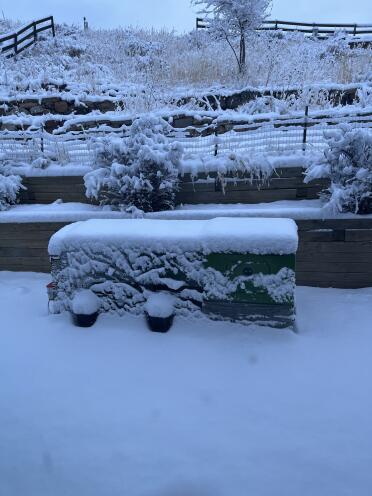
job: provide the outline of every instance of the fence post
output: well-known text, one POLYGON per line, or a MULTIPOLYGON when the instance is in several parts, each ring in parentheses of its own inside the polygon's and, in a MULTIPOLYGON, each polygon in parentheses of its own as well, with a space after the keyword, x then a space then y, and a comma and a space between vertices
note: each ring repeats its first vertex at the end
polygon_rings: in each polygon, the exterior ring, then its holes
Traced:
POLYGON ((307 105, 305 109, 305 116, 303 134, 303 151, 306 151, 307 139, 308 118, 309 112, 309 106, 307 105))
POLYGON ((16 32, 14 35, 14 55, 16 56, 18 53, 18 35, 16 32))
POLYGON ((54 20, 54 16, 51 16, 51 24, 53 37, 55 37, 55 27, 54 20))
POLYGON ((34 39, 34 43, 36 43, 37 39, 37 33, 36 22, 34 22, 33 25, 33 31, 34 39))
POLYGON ((357 32, 357 24, 355 24, 354 27, 354 36, 356 36, 357 32))
POLYGON ((40 131, 40 140, 41 148, 41 152, 44 156, 44 127, 42 124, 40 131))
POLYGON ((214 152, 214 156, 217 156, 218 154, 218 128, 216 125, 214 133, 215 137, 215 143, 214 152))

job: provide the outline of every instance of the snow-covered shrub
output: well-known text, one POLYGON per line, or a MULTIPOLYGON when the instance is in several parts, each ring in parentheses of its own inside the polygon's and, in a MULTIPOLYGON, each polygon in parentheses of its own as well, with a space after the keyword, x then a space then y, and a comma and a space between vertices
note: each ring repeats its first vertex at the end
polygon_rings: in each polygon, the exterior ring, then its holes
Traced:
POLYGON ((172 129, 164 119, 149 116, 136 119, 130 128, 128 138, 107 137, 99 140, 96 165, 96 169, 85 176, 86 193, 88 198, 98 200, 101 205, 108 205, 120 209, 126 209, 133 207, 146 212, 167 210, 175 208, 175 198, 178 187, 178 177, 182 148, 180 144, 175 142, 171 143, 165 135, 172 129))
POLYGON ((328 143, 328 147, 324 155, 324 160, 320 163, 314 163, 307 171, 305 179, 306 183, 318 178, 329 178, 331 182, 330 188, 323 192, 322 196, 328 203, 328 207, 336 212, 372 213, 372 131, 353 128, 349 125, 341 125, 338 129, 328 131, 324 134, 328 143))
POLYGON ((12 174, 9 168, 1 162, 1 157, 0 159, 0 211, 6 210, 12 205, 16 204, 19 191, 23 188, 22 185, 22 179, 20 176, 12 174))
POLYGON ((250 115, 265 113, 269 113, 274 112, 280 114, 288 114, 294 106, 295 100, 294 98, 280 99, 270 96, 266 96, 262 97, 259 97, 252 101, 241 106, 237 109, 239 113, 246 113, 250 115))
POLYGON ((70 299, 75 296, 76 287, 85 287, 99 295, 103 312, 113 312, 122 315, 127 312, 139 315, 160 305, 158 300, 147 302, 155 291, 166 292, 175 300, 175 312, 182 315, 187 315, 189 311, 198 312, 205 301, 234 301, 236 294, 243 290, 252 295, 259 293, 268 296, 274 304, 292 304, 295 287, 295 271, 291 268, 281 268, 278 273, 269 274, 257 273, 250 275, 239 274, 239 266, 245 263, 238 261, 231 270, 222 271, 208 265, 208 253, 198 252, 189 249, 185 250, 181 243, 173 248, 156 240, 153 246, 128 248, 117 243, 111 243, 104 240, 95 243, 85 242, 82 247, 71 248, 61 256, 61 269, 54 270, 53 277, 59 288, 54 308, 55 312, 70 310, 70 299))
POLYGON ((217 156, 191 155, 186 155, 181 168, 181 174, 190 174, 193 179, 197 179, 199 174, 206 174, 207 176, 211 173, 216 173, 223 192, 227 182, 235 182, 242 179, 251 184, 255 183, 258 188, 269 180, 272 176, 275 170, 274 166, 263 154, 232 153, 227 154, 222 154, 217 156))

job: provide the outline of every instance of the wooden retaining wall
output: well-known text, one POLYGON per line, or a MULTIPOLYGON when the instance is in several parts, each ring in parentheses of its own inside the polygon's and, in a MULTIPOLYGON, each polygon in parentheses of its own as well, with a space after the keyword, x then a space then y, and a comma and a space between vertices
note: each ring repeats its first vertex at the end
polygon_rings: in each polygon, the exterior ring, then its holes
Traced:
MULTIPOLYGON (((342 219, 332 220, 302 220, 297 222, 299 229, 300 244, 297 259, 297 285, 309 286, 344 288, 353 288, 372 287, 372 219, 362 218, 346 220, 342 219)), ((47 250, 48 241, 52 235, 67 223, 34 223, 18 224, 0 224, 0 270, 46 272, 50 271, 49 260, 47 250)))
MULTIPOLYGON (((238 180, 227 176, 223 186, 214 173, 209 175, 209 181, 204 173, 199 175, 197 180, 193 181, 189 173, 181 178, 180 190, 177 196, 177 204, 228 203, 243 203, 250 204, 254 203, 271 202, 280 200, 317 199, 319 192, 327 186, 327 181, 321 180, 315 181, 306 186, 303 181, 303 171, 301 167, 295 168, 279 168, 269 181, 263 185, 256 181, 251 184, 244 175, 238 180)), ((27 190, 22 191, 20 201, 26 204, 48 204, 60 199, 66 202, 75 202, 88 203, 85 193, 83 177, 67 176, 65 177, 40 177, 24 178, 23 183, 27 190)))

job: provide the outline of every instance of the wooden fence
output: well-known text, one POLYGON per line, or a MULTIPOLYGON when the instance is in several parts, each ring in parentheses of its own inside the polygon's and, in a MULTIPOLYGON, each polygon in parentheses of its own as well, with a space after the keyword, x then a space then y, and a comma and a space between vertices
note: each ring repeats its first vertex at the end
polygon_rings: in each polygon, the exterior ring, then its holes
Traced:
MULTIPOLYGON (((372 34, 372 24, 334 24, 310 23, 294 22, 274 20, 266 20, 258 30, 263 31, 272 31, 279 30, 289 32, 300 32, 306 34, 311 34, 316 36, 321 35, 332 35, 337 31, 341 31, 346 34, 356 36, 370 34, 372 34)), ((196 29, 204 29, 208 27, 208 20, 201 18, 197 18, 196 23, 196 29)))
POLYGON ((37 42, 38 36, 41 32, 51 30, 54 38, 55 36, 55 28, 53 15, 48 17, 34 21, 15 32, 1 36, 0 34, 0 53, 4 53, 6 57, 13 57, 19 54, 37 42))

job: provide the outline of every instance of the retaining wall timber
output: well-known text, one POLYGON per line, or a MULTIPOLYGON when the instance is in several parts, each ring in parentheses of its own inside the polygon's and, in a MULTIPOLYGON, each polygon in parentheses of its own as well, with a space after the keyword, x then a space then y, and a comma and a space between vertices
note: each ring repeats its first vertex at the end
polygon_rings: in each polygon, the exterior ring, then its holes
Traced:
MULTIPOLYGON (((245 176, 238 178, 226 176, 224 184, 219 181, 215 173, 205 174, 201 174, 195 180, 188 174, 180 178, 180 189, 177 195, 177 204, 228 203, 250 203, 271 202, 280 200, 317 199, 320 191, 327 187, 327 181, 321 180, 315 181, 309 184, 303 184, 303 168, 279 168, 267 183, 263 184, 256 180, 251 184, 245 176)), ((89 201, 85 196, 85 188, 82 176, 61 176, 59 177, 40 177, 24 178, 23 183, 27 189, 21 192, 20 202, 27 204, 48 204, 60 199, 66 202, 75 202, 88 203, 89 201)))
MULTIPOLYGON (((297 258, 297 284, 305 286, 344 288, 353 288, 372 287, 372 218, 362 218, 358 219, 304 220, 298 221, 300 243, 297 258)), ((46 272, 50 272, 50 266, 47 250, 48 242, 51 236, 67 223, 27 223, 17 224, 13 223, 5 224, 0 224, 0 270, 46 272)))

